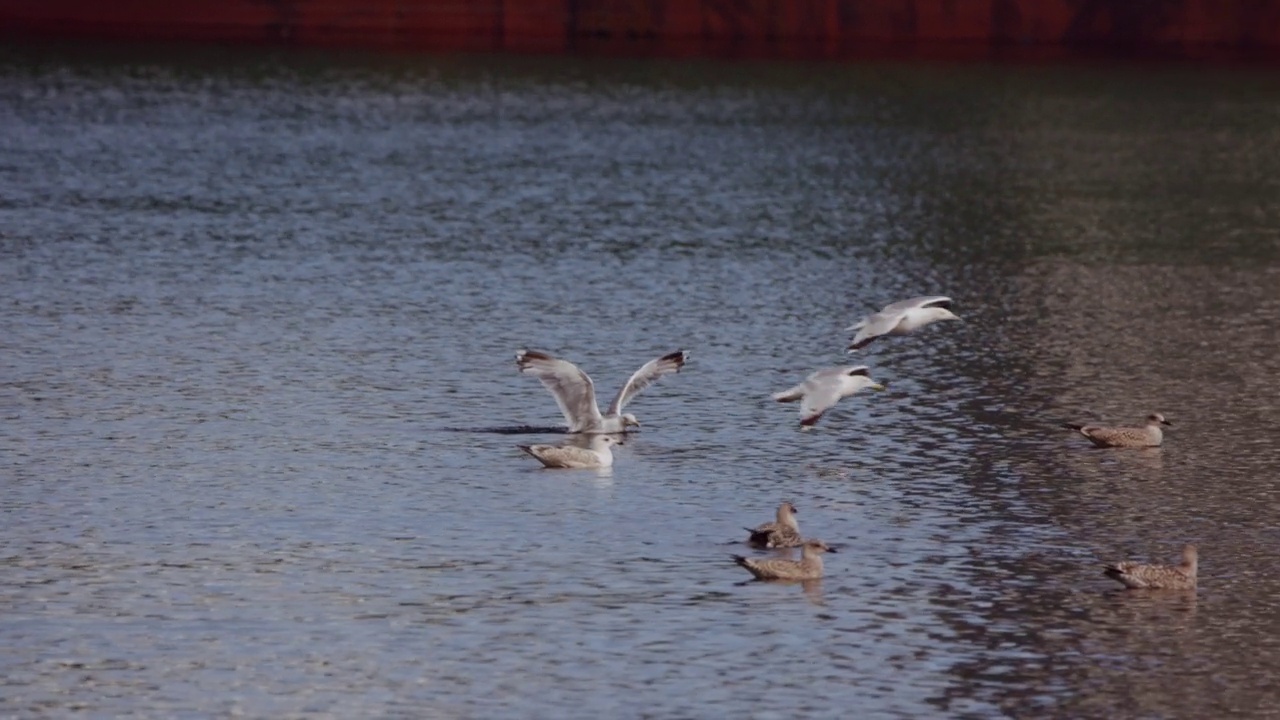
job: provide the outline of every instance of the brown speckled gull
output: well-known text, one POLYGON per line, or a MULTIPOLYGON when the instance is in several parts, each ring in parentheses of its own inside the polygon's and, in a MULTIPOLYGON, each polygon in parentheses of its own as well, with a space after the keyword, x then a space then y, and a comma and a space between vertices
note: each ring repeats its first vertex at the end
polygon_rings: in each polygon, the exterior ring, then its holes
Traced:
POLYGON ((1078 431, 1098 447, 1156 447, 1162 444, 1163 434, 1160 425, 1173 425, 1158 412, 1147 416, 1145 425, 1141 427, 1109 427, 1092 425, 1066 424, 1067 427, 1078 431))
POLYGON ((804 541, 800 534, 795 515, 798 511, 791 502, 783 502, 778 507, 775 521, 762 524, 755 528, 747 528, 751 534, 747 541, 751 546, 762 548, 784 548, 799 547, 804 541))
POLYGON ((614 436, 606 435, 592 435, 587 447, 580 447, 572 444, 560 445, 517 445, 520 449, 539 460, 546 468, 560 468, 573 469, 610 467, 613 463, 613 456, 610 446, 622 443, 614 436))
POLYGON ((1104 574, 1131 589, 1160 589, 1183 590, 1195 589, 1197 582, 1198 552, 1196 546, 1188 544, 1182 550, 1181 563, 1176 566, 1140 563, 1125 561, 1104 566, 1104 574))
POLYGON ((759 580, 813 580, 823 577, 823 568, 822 553, 836 551, 820 540, 807 540, 802 547, 802 555, 801 560, 749 558, 737 555, 733 556, 736 563, 749 571, 759 580))

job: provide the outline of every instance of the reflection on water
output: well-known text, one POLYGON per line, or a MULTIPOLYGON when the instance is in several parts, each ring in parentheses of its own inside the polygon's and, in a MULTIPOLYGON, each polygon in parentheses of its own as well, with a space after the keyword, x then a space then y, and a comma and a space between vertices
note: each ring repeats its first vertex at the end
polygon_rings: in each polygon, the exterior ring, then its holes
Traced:
POLYGON ((1280 306, 1280 96, 1264 76, 1213 70, 679 64, 479 58, 369 60, 245 55, 138 59, 88 51, 74 58, 9 52, 0 80, 0 338, 0 489, 3 601, 0 708, 13 715, 639 716, 792 715, 883 717, 1261 717, 1273 712, 1267 668, 1280 661, 1270 628, 1277 583, 1274 471, 1280 306), (628 436, 611 470, 544 471, 514 446, 572 436, 457 431, 561 424, 543 389, 516 374, 511 353, 529 345, 577 359, 598 378, 626 378, 636 358, 684 346, 693 354, 678 381, 659 383, 634 401, 646 427, 628 436), (953 296, 965 324, 886 340, 858 354, 891 389, 842 402, 810 433, 768 396, 815 368, 842 362, 848 324, 891 301, 933 291, 953 296), (747 584, 731 558, 743 530, 785 498, 805 508, 804 533, 840 546, 817 585, 747 584), (1201 590, 1194 595, 1120 592, 1100 572, 1104 559, 1163 558, 1186 541, 1201 546, 1201 590), (1090 418, 1126 423, 1156 410, 1176 421, 1160 450, 1101 451, 1060 424, 1090 418))

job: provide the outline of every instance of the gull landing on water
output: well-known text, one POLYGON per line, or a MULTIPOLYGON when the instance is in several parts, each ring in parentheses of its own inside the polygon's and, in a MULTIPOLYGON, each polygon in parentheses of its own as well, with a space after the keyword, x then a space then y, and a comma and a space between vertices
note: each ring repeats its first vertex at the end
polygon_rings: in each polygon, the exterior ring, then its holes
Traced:
POLYGON ((547 468, 581 469, 611 467, 614 459, 610 446, 623 444, 617 437, 606 435, 595 435, 588 442, 586 447, 580 447, 573 444, 559 445, 517 445, 520 449, 537 459, 547 468))
POLYGON ((1162 444, 1163 434, 1160 425, 1172 426, 1171 422, 1167 420, 1159 413, 1153 413, 1147 416, 1145 425, 1141 427, 1110 427, 1091 425, 1072 424, 1068 423, 1065 427, 1078 431, 1098 447, 1157 447, 1162 444))
POLYGON ((801 536, 795 516, 798 511, 791 502, 783 502, 778 507, 775 521, 762 524, 755 528, 747 528, 751 534, 747 542, 754 547, 763 548, 789 548, 801 546, 804 541, 801 536))
POLYGON ((690 355, 686 351, 679 350, 649 361, 633 374, 624 385, 602 416, 596 404, 594 384, 588 375, 572 363, 539 351, 523 349, 515 354, 519 372, 536 376, 553 395, 568 425, 568 433, 623 433, 631 426, 640 427, 639 422, 634 415, 622 412, 623 407, 640 392, 662 376, 680 371, 690 355))
POLYGON ((1104 574, 1131 589, 1156 589, 1185 590, 1194 589, 1197 583, 1198 553, 1196 546, 1188 544, 1182 550, 1181 563, 1175 566, 1147 564, 1125 561, 1104 566, 1104 574))
POLYGON ((858 330, 847 350, 851 352, 863 348, 878 338, 887 335, 904 335, 931 323, 944 320, 961 320, 949 310, 953 303, 951 298, 944 296, 924 296, 890 304, 877 313, 866 316, 857 323, 849 327, 846 331, 858 330))
POLYGON ((842 399, 850 396, 865 388, 881 391, 886 388, 869 377, 869 368, 864 366, 826 368, 811 373, 802 383, 787 390, 773 394, 771 398, 778 402, 793 402, 800 399, 800 425, 811 426, 817 423, 824 413, 842 399))
POLYGON ((735 555, 733 557, 736 563, 747 570, 759 580, 813 580, 823 577, 823 562, 820 556, 825 552, 835 552, 835 550, 820 540, 807 540, 802 546, 802 555, 800 560, 776 559, 758 559, 735 555))

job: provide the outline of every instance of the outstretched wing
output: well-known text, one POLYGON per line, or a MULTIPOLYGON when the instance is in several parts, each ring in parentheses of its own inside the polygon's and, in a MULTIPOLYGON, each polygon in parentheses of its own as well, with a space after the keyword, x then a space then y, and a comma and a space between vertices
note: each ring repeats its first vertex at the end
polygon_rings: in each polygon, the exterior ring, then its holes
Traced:
POLYGON ((916 308, 941 307, 949 309, 953 303, 951 298, 944 296, 922 296, 890 304, 884 308, 881 312, 885 314, 900 314, 916 308))
POLYGON ((679 372, 687 360, 689 355, 686 351, 678 350, 648 362, 633 374, 622 388, 607 410, 607 414, 614 415, 621 413, 624 406, 629 402, 640 392, 661 377, 665 375, 679 372))
POLYGON ((808 386, 800 405, 800 425, 810 426, 816 424, 823 414, 837 403, 842 398, 840 382, 835 378, 819 378, 805 382, 808 386))
POLYGON ((587 374, 571 363, 539 351, 523 349, 516 354, 518 368, 521 373, 535 375, 553 395, 569 427, 570 432, 577 432, 593 424, 598 425, 602 420, 596 402, 593 382, 587 374))

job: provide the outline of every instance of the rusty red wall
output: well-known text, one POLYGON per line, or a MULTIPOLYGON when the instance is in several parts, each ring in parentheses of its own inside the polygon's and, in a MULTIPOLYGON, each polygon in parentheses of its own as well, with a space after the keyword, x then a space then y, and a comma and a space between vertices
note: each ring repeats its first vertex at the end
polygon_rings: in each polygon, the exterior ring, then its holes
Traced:
POLYGON ((11 38, 87 37, 130 40, 191 40, 438 52, 445 51, 570 52, 678 56, 697 55, 833 59, 876 56, 940 58, 1114 56, 1280 60, 1280 0, 0 0, 0 33, 11 38))

